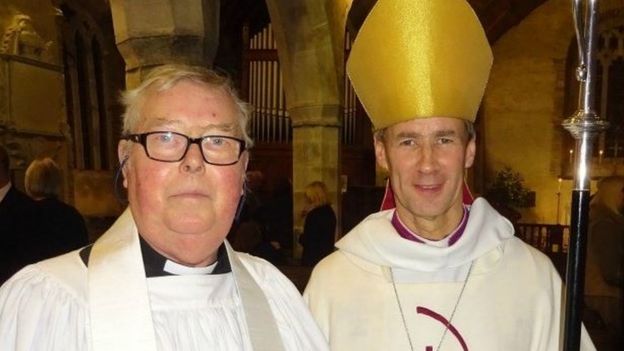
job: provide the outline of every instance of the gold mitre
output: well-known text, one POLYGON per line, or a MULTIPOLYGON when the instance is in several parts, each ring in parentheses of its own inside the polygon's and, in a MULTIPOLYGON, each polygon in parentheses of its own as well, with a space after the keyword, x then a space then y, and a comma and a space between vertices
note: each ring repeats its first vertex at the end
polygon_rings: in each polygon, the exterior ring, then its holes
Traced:
POLYGON ((474 121, 486 86, 493 58, 485 33, 474 11, 465 0, 378 0, 365 20, 354 42, 347 65, 347 71, 353 86, 376 130, 404 121, 416 118, 441 117, 451 117, 474 121))

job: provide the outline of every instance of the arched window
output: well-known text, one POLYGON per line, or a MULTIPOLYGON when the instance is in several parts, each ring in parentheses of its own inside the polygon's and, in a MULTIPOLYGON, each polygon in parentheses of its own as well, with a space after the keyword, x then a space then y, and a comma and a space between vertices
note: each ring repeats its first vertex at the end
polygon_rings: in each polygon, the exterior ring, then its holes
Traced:
POLYGON ((98 122, 99 142, 101 146, 99 152, 100 165, 102 169, 110 169, 111 165, 111 150, 110 146, 112 145, 109 120, 107 115, 105 88, 103 69, 103 59, 100 44, 94 36, 91 43, 93 56, 93 60, 95 84, 95 89, 97 97, 98 122))
POLYGON ((73 167, 82 170, 108 170, 113 167, 114 151, 112 126, 113 122, 108 113, 107 76, 105 72, 105 57, 97 31, 97 27, 88 18, 66 5, 61 5, 64 20, 63 27, 63 42, 66 89, 66 97, 68 125, 72 128, 73 142, 73 167))
POLYGON ((600 136, 598 147, 603 152, 604 157, 613 158, 619 158, 624 157, 624 132, 623 128, 624 116, 624 85, 624 25, 618 27, 603 31, 600 35, 598 46, 598 53, 597 57, 599 62, 598 83, 599 85, 597 99, 600 115, 605 118, 610 122, 610 128, 600 136))
MULTIPOLYGON (((609 163, 620 162, 624 155, 624 99, 624 17, 620 25, 602 29, 599 34, 599 38, 596 56, 597 62, 595 92, 595 108, 600 117, 609 121, 610 125, 608 130, 600 134, 594 146, 593 162, 597 166, 609 163)), ((578 52, 576 48, 576 39, 569 49, 566 79, 565 119, 571 115, 578 107, 579 84, 574 78, 574 72, 578 64, 578 52)), ((574 140, 568 134, 565 146, 567 155, 562 159, 570 166, 573 156, 574 140)), ((570 173, 571 167, 564 167, 570 173)))
POLYGON ((91 114, 91 101, 89 83, 90 79, 85 55, 86 49, 84 41, 81 35, 77 32, 75 36, 76 54, 75 52, 76 62, 76 71, 78 87, 78 96, 72 98, 77 98, 79 105, 79 115, 74 117, 74 119, 78 118, 80 128, 74 139, 76 142, 80 141, 80 145, 76 145, 79 151, 78 155, 82 155, 81 159, 78 163, 78 168, 85 169, 93 169, 94 167, 92 150, 95 146, 93 142, 92 135, 93 128, 91 114))

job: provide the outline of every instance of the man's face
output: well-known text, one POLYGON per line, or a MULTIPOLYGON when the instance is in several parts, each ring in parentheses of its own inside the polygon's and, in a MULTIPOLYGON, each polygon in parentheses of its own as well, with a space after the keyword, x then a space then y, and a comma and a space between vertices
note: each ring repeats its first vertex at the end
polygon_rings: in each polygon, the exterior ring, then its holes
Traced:
MULTIPOLYGON (((216 259, 216 251, 229 231, 241 195, 248 156, 246 151, 237 164, 226 166, 216 166, 205 163, 197 144, 191 145, 185 157, 180 162, 161 162, 148 158, 143 147, 138 143, 122 141, 119 146, 120 159, 129 157, 124 169, 124 173, 130 206, 140 234, 156 251, 177 262, 192 266, 211 264, 216 259)), ((207 135, 241 136, 237 120, 237 111, 233 99, 221 90, 208 88, 189 81, 181 81, 165 92, 150 92, 141 103, 140 114, 141 118, 134 133, 143 133, 153 131, 173 131, 195 138, 207 135)))
POLYGON ((475 139, 468 141, 463 120, 453 118, 427 118, 425 119, 415 119, 390 126, 384 132, 383 140, 375 140, 376 157, 379 165, 388 170, 395 195, 397 209, 399 216, 411 229, 417 231, 448 227, 452 230, 462 216, 462 188, 465 169, 471 166, 474 160, 475 148, 475 139), (425 228, 417 228, 425 222, 431 223, 425 228))

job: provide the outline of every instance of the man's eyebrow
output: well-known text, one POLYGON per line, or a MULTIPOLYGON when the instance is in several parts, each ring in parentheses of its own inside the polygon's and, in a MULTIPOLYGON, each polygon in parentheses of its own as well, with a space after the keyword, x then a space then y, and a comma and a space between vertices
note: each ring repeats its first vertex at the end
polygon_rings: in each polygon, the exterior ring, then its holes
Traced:
POLYGON ((177 126, 181 125, 181 122, 177 120, 173 120, 164 118, 149 118, 145 120, 145 126, 150 127, 172 126, 177 126))
POLYGON ((450 136, 454 136, 458 134, 457 133, 455 130, 439 130, 441 131, 437 131, 434 135, 438 137, 450 136))
MULTIPOLYGON (((427 136, 417 132, 411 131, 404 131, 397 134, 396 133, 396 137, 401 138, 421 138, 427 136)), ((432 135, 436 137, 453 136, 457 135, 457 131, 450 129, 447 129, 443 130, 435 131, 432 135)))
POLYGON ((411 131, 403 131, 396 134, 397 139, 398 138, 417 138, 422 137, 422 134, 420 133, 415 132, 411 131))
MULTIPOLYGON (((179 120, 163 118, 148 118, 146 122, 145 126, 149 128, 160 127, 181 127, 185 125, 179 120)), ((213 124, 208 124, 201 126, 202 134, 213 131, 226 132, 232 132, 235 128, 235 123, 215 123, 213 124)))
POLYGON ((216 124, 209 124, 205 126, 202 128, 205 134, 205 132, 206 132, 215 130, 223 132, 231 132, 236 129, 234 123, 218 123, 216 124))

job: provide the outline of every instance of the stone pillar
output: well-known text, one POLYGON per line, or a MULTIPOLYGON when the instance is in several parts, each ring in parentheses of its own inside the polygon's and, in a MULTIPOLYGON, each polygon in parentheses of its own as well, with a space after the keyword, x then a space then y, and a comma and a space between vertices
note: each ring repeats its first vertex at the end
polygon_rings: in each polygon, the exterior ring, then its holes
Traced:
POLYGON ((339 180, 341 161, 340 118, 342 114, 342 107, 337 105, 322 105, 318 106, 302 106, 290 108, 289 113, 293 121, 293 193, 295 236, 294 241, 295 245, 294 249, 295 257, 299 257, 302 248, 298 245, 298 237, 303 229, 303 219, 300 215, 305 206, 305 188, 310 182, 318 180, 323 181, 327 186, 330 200, 338 218, 338 227, 340 223, 341 197, 339 180))
POLYGON ((126 82, 128 89, 137 86, 149 70, 162 64, 173 63, 185 64, 208 67, 212 66, 218 43, 219 33, 219 15, 220 1, 216 0, 110 0, 116 42, 119 50, 126 64, 126 82))
POLYGON ((287 107, 293 126, 293 193, 294 201, 295 245, 294 252, 296 257, 300 256, 301 248, 298 244, 298 238, 303 226, 303 219, 300 214, 305 205, 304 192, 305 186, 312 181, 321 180, 327 185, 331 201, 338 218, 338 230, 341 222, 340 187, 339 181, 341 148, 340 129, 343 114, 344 40, 344 23, 345 9, 337 11, 333 1, 303 0, 298 1, 286 0, 266 0, 278 49, 278 54, 283 74, 287 107))

